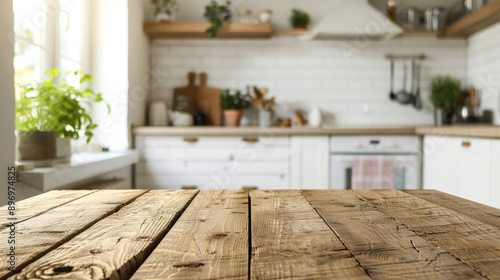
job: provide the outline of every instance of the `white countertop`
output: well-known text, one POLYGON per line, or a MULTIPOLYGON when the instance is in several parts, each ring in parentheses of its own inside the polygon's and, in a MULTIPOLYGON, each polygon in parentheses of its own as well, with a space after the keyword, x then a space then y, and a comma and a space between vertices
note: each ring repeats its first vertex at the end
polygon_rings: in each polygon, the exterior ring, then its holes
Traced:
POLYGON ((70 184, 94 177, 137 163, 139 159, 138 151, 130 150, 129 151, 115 152, 85 153, 72 155, 70 163, 62 164, 46 168, 36 168, 32 170, 20 171, 18 181, 31 187, 43 191, 47 191, 59 188, 64 186, 70 184))

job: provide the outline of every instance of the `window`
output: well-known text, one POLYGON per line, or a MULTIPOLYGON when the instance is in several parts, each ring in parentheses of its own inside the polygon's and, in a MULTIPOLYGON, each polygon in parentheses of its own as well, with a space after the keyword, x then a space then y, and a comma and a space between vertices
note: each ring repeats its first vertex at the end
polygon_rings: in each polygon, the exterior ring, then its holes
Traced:
MULTIPOLYGON (((70 71, 83 70, 87 69, 88 64, 86 60, 88 56, 86 52, 89 48, 84 45, 88 42, 87 37, 88 1, 82 0, 13 0, 15 41, 15 57, 14 61, 16 85, 22 84, 32 80, 41 80, 46 69, 57 68, 63 73, 70 71)), ((68 81, 77 87, 79 81, 68 81)))

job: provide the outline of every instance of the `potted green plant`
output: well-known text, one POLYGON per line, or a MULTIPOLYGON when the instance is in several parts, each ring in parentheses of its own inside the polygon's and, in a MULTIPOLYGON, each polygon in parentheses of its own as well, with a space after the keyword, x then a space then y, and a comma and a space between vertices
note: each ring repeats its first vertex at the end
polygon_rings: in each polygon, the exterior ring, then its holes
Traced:
POLYGON ((174 21, 175 17, 175 12, 179 11, 178 10, 178 4, 177 0, 151 0, 151 2, 154 6, 154 13, 157 21, 161 22, 162 21, 171 22, 169 21, 174 21))
POLYGON ((306 12, 302 10, 298 9, 292 9, 292 14, 289 20, 291 24, 294 29, 303 30, 307 30, 311 20, 310 15, 306 12))
POLYGON ((235 94, 231 94, 229 90, 224 90, 221 96, 221 107, 223 111, 225 121, 225 125, 231 127, 235 127, 239 126, 241 118, 243 114, 243 110, 249 107, 250 103, 247 99, 247 95, 243 95, 238 89, 235 94))
POLYGON ((442 76, 437 76, 432 79, 430 90, 431 90, 431 94, 430 98, 435 108, 434 118, 435 116, 435 125, 451 124, 452 123, 454 108, 457 102, 458 98, 460 94, 460 81, 450 76, 444 75, 440 75, 442 76))
MULTIPOLYGON (((76 88, 68 83, 66 78, 61 76, 60 70, 54 69, 46 70, 47 79, 42 82, 33 82, 21 85, 21 90, 16 97, 17 157, 18 161, 44 161, 57 159, 59 154, 69 156, 69 139, 79 139, 81 135, 87 137, 87 144, 93 136, 93 130, 98 126, 92 122, 88 109, 91 102, 99 102, 103 101, 102 95, 93 91, 89 86, 92 82, 92 77, 82 71, 68 72, 65 77, 73 76, 79 79, 80 87, 76 88), (66 143, 66 147, 61 149, 55 149, 59 142, 66 143)), ((110 108, 107 104, 109 114, 110 108)))
POLYGON ((205 11, 204 16, 208 21, 210 23, 210 27, 205 31, 210 37, 214 38, 220 30, 224 28, 224 24, 230 22, 232 15, 230 9, 231 1, 226 1, 226 5, 220 5, 215 1, 211 1, 211 3, 205 7, 205 11))

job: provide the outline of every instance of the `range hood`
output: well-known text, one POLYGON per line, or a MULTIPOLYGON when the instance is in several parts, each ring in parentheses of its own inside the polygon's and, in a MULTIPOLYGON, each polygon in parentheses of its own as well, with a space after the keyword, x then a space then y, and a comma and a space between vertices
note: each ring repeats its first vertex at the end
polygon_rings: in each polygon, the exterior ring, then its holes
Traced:
POLYGON ((310 35, 306 35, 303 39, 308 40, 387 40, 392 38, 403 32, 402 28, 388 19, 387 17, 368 3, 368 0, 334 0, 333 9, 315 26, 314 26, 310 35))

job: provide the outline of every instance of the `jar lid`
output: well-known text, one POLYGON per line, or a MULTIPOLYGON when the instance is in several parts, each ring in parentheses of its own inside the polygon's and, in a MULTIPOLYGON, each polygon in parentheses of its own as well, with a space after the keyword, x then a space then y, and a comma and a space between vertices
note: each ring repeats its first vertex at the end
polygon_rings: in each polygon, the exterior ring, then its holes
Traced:
POLYGON ((249 9, 240 9, 239 11, 238 9, 238 14, 241 15, 245 15, 250 14, 253 12, 249 9))
POLYGON ((272 14, 272 10, 266 9, 262 9, 264 10, 260 10, 259 13, 267 13, 272 14))

